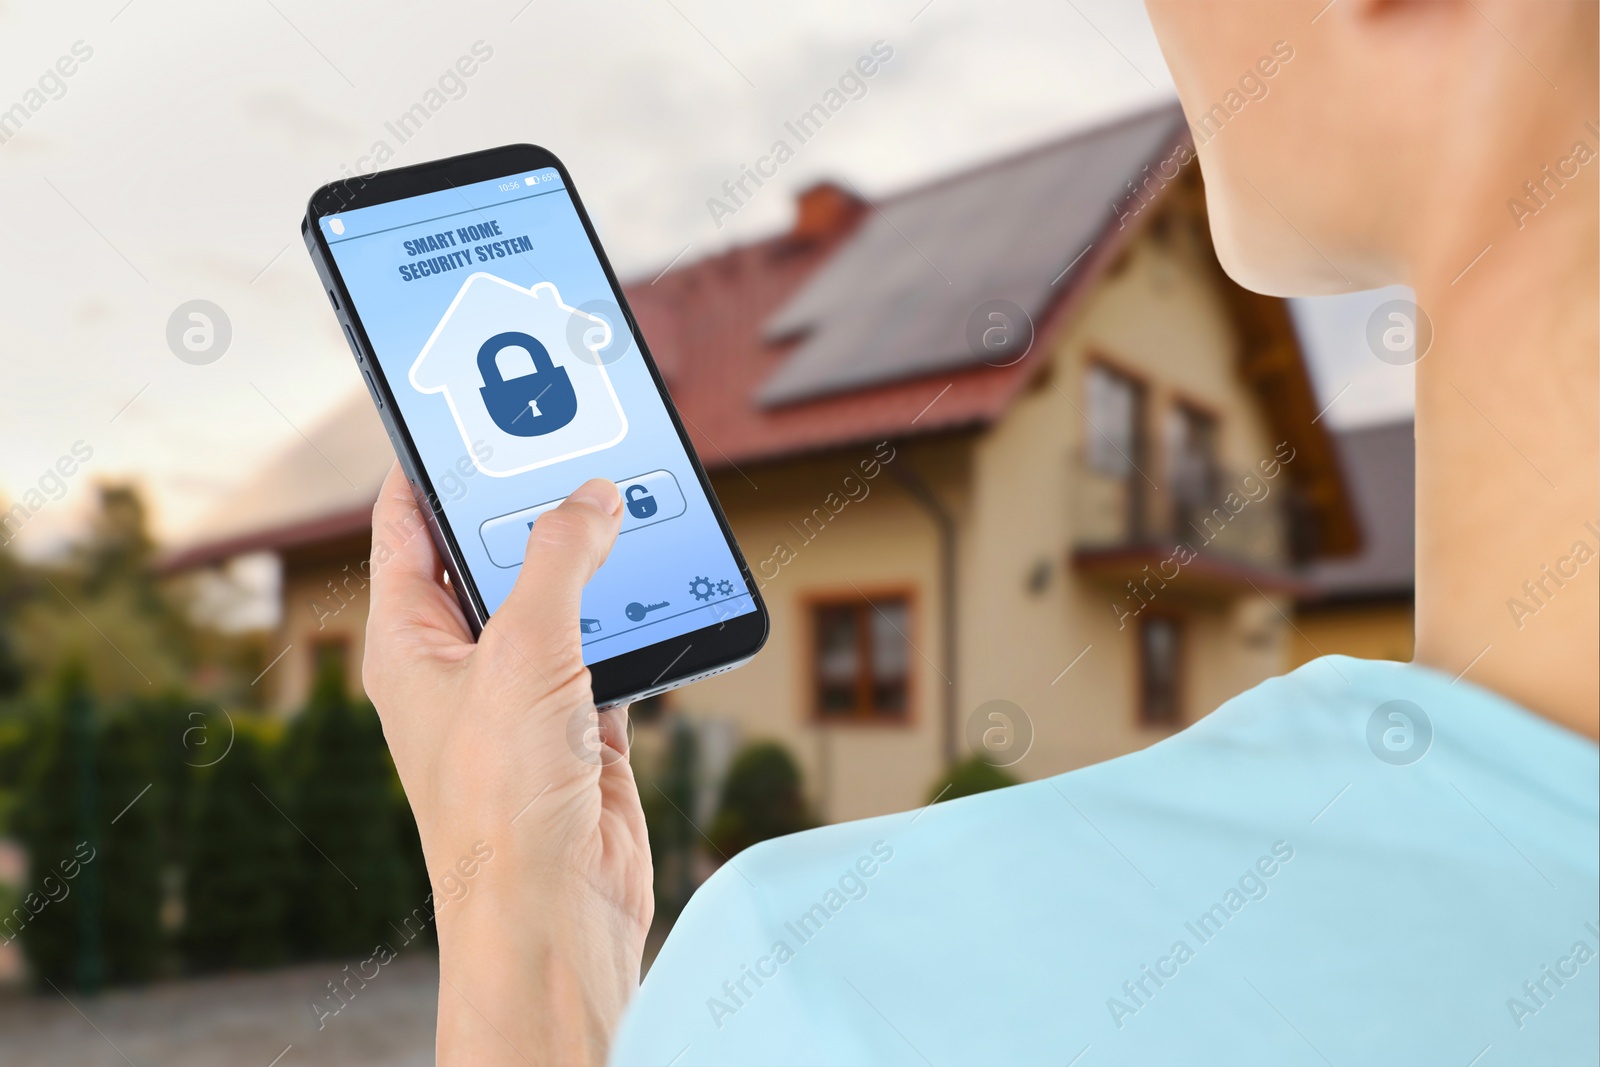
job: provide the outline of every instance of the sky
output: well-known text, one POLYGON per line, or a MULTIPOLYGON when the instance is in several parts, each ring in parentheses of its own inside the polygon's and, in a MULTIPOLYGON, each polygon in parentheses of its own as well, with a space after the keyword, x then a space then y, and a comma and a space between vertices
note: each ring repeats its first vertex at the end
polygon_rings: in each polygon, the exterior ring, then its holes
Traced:
MULTIPOLYGON (((381 156, 395 166, 511 142, 538 142, 566 161, 620 275, 634 278, 788 226, 795 192, 820 178, 844 177, 869 196, 888 194, 1174 95, 1160 52, 1138 0, 897 0, 776 5, 699 0, 469 0, 443 5, 295 0, 95 0, 67 5, 0 1, 0 107, 44 101, 0 148, 0 192, 7 221, 0 271, 0 501, 45 483, 62 457, 91 452, 64 490, 29 519, 19 544, 42 553, 82 526, 97 479, 135 479, 148 493, 156 535, 168 542, 199 536, 221 497, 362 385, 297 234, 310 191, 381 156), (894 53, 868 86, 733 216, 715 220, 706 202, 880 40, 894 53), (182 303, 205 299, 224 309, 233 335, 221 359, 199 366, 179 360, 168 347, 168 319, 182 303), (405 139, 392 128, 399 116, 437 91, 446 102, 405 139), (477 63, 470 78, 451 76, 467 56, 477 63)), ((1409 414, 1411 372, 1373 359, 1361 338, 1368 312, 1386 293, 1297 302, 1296 311, 1330 425, 1346 428, 1409 414)))

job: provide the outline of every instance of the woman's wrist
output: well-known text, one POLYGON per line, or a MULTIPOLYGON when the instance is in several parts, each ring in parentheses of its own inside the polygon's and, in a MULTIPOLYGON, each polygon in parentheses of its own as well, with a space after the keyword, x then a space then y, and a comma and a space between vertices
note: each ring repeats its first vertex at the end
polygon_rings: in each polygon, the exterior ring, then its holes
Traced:
POLYGON ((523 1061, 533 1064, 604 1064, 611 1037, 638 983, 644 935, 596 895, 568 881, 532 879, 514 884, 487 884, 436 911, 440 954, 438 1058, 441 1064, 523 1061))

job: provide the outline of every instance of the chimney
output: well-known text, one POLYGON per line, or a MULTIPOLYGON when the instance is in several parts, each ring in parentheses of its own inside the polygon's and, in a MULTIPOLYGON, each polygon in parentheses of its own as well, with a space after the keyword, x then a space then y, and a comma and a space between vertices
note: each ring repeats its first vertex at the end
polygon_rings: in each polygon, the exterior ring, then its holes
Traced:
POLYGON ((788 238, 797 243, 809 243, 840 236, 854 226, 866 209, 868 205, 843 188, 830 182, 824 181, 813 185, 802 191, 797 198, 797 218, 788 238))

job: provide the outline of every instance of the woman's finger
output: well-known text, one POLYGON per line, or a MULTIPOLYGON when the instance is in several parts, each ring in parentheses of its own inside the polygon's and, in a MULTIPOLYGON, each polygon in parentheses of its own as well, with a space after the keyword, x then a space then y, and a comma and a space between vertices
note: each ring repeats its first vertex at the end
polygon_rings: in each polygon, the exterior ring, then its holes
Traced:
POLYGON ((442 583, 442 568, 427 527, 425 516, 399 464, 394 464, 386 478, 374 508, 372 554, 370 558, 372 603, 368 623, 368 640, 381 642, 410 628, 426 627, 457 635, 465 642, 471 639, 454 594, 442 583))

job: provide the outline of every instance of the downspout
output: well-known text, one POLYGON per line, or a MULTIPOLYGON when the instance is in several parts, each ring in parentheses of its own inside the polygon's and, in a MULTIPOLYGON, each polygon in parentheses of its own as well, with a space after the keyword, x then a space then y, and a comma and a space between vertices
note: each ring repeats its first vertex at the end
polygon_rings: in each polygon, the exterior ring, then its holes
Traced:
POLYGON ((941 707, 941 746, 946 767, 953 767, 958 760, 957 701, 958 598, 957 593, 957 531, 955 519, 925 482, 905 462, 888 465, 896 480, 935 523, 938 539, 940 600, 942 609, 940 636, 943 677, 947 684, 941 707))

